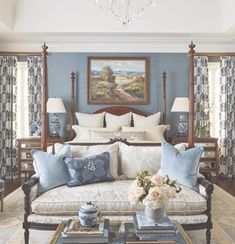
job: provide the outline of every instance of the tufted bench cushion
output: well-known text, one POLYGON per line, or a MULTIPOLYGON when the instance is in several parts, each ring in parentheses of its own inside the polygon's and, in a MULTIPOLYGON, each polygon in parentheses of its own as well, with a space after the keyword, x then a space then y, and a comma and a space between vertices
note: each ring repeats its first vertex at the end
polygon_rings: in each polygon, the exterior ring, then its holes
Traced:
MULTIPOLYGON (((100 211, 111 212, 116 211, 123 212, 144 210, 141 204, 132 207, 128 199, 128 194, 129 188, 133 181, 134 180, 118 180, 113 182, 104 182, 74 187, 61 186, 46 192, 37 198, 32 203, 32 213, 39 215, 55 215, 53 216, 62 215, 76 215, 80 206, 86 202, 91 201, 97 205, 100 211)), ((182 186, 182 191, 178 194, 176 198, 170 200, 167 209, 168 214, 175 215, 194 215, 203 213, 206 209, 206 199, 198 193, 186 187, 182 186)))

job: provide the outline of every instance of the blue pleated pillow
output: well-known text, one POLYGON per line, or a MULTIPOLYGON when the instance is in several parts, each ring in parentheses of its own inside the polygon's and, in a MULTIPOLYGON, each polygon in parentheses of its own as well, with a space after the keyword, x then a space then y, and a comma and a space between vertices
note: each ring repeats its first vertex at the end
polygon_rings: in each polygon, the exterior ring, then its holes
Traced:
POLYGON ((162 150, 161 157, 161 165, 159 170, 156 175, 163 175, 161 176, 167 175, 169 176, 171 180, 177 180, 177 183, 181 184, 192 189, 198 192, 197 175, 200 158, 203 151, 202 147, 197 147, 189 149, 185 151, 179 152, 175 147, 170 144, 164 141, 161 145, 162 150))
POLYGON ((69 171, 70 177, 70 181, 66 184, 71 187, 100 182, 109 181, 114 181, 114 179, 110 173, 110 155, 107 151, 102 153, 94 156, 90 156, 83 158, 66 158, 65 161, 67 165, 69 171))
POLYGON ((69 145, 64 145, 61 149, 57 151, 55 155, 45 152, 36 150, 32 150, 31 154, 35 161, 36 169, 37 167, 37 172, 40 176, 39 180, 38 193, 39 195, 48 190, 62 185, 67 184, 70 178, 66 164, 63 158, 71 156, 71 153, 69 145))

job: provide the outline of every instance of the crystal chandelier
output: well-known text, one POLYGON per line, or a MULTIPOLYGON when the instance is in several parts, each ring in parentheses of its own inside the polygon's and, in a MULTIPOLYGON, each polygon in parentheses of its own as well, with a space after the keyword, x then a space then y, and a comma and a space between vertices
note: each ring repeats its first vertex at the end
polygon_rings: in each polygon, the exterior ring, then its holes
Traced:
POLYGON ((123 25, 129 24, 132 21, 135 16, 139 16, 143 14, 148 6, 152 6, 155 7, 155 4, 156 0, 84 0, 86 4, 93 6, 105 11, 109 14, 111 14, 115 16, 121 23, 123 25))

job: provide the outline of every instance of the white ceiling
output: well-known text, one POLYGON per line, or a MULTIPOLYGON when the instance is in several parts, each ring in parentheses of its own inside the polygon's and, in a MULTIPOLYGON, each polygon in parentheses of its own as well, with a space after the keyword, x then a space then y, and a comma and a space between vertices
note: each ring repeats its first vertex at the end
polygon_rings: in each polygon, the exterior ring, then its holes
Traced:
POLYGON ((114 51, 123 52, 187 52, 187 44, 193 39, 197 45, 197 51, 217 52, 222 51, 235 51, 235 13, 234 15, 235 4, 235 0, 158 0, 155 8, 149 7, 146 11, 144 15, 137 17, 127 26, 123 26, 111 15, 86 5, 83 0, 0 0, 0 51, 40 51, 40 46, 45 40, 51 51, 94 51, 101 52, 105 51, 110 52, 114 51))

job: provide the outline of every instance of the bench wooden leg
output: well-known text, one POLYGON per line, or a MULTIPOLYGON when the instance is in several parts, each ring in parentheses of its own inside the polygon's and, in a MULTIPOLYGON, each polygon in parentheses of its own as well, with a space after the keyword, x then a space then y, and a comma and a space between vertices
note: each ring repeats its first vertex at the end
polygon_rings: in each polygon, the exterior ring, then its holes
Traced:
POLYGON ((24 232, 25 244, 29 244, 29 230, 27 229, 26 228, 24 232))
POLYGON ((209 227, 206 232, 206 243, 209 244, 211 243, 211 230, 209 227))
POLYGON ((3 204, 4 198, 4 189, 1 193, 1 212, 3 212, 3 206, 4 202, 3 204))

